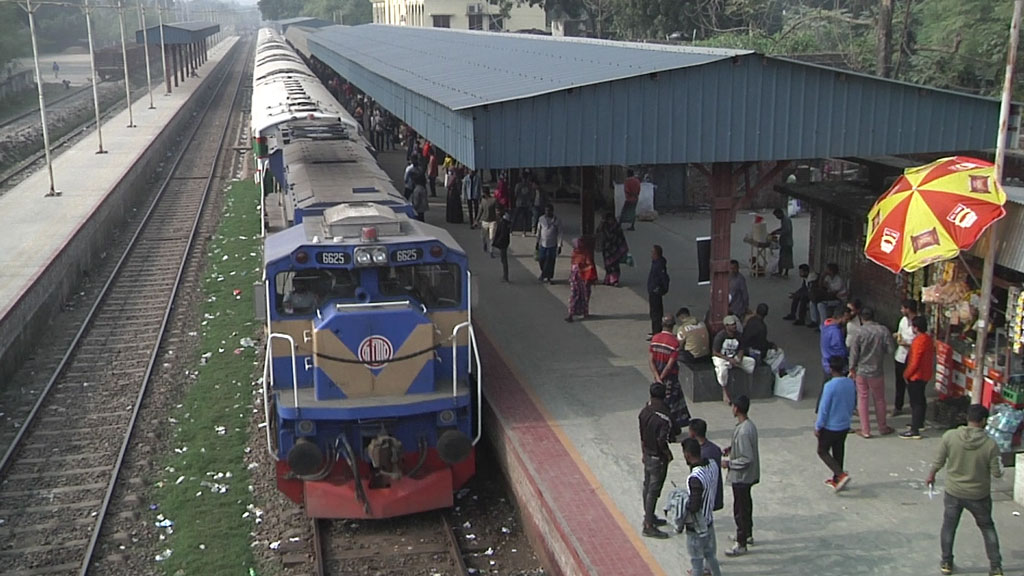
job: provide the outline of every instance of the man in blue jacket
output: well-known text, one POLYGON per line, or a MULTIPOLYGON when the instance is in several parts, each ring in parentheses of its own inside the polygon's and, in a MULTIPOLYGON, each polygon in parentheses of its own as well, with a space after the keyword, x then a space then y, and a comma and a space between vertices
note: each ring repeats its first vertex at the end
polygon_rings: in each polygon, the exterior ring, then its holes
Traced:
POLYGON ((851 419, 857 400, 856 384, 847 375, 847 358, 833 354, 828 360, 832 378, 825 384, 820 402, 815 428, 815 435, 818 439, 817 455, 832 472, 832 476, 824 482, 837 492, 841 491, 849 481, 849 475, 843 468, 844 463, 845 441, 850 429, 851 419))

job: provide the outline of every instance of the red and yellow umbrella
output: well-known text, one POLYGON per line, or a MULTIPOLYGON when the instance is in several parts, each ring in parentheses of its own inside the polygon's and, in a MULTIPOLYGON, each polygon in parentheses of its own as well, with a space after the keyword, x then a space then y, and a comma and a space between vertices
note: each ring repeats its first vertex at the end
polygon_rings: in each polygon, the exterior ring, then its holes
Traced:
POLYGON ((900 270, 913 271, 934 262, 955 258, 961 249, 969 249, 990 225, 1005 215, 1005 193, 995 178, 993 164, 983 160, 958 156, 939 160, 927 165, 908 169, 874 205, 868 215, 868 226, 865 254, 869 259, 897 274, 900 270))

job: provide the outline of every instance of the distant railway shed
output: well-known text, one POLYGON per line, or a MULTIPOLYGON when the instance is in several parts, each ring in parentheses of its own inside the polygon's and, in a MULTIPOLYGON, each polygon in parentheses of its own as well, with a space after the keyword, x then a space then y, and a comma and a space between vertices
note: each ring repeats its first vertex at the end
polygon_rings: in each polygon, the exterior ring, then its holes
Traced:
MULTIPOLYGON (((689 165, 708 176, 712 191, 712 317, 717 323, 724 315, 728 301, 728 263, 731 257, 730 230, 737 208, 795 160, 832 157, 859 158, 993 148, 998 128, 999 101, 924 87, 748 51, 426 28, 367 25, 324 27, 306 38, 311 54, 470 168, 597 167, 612 165, 689 165)), ((583 170, 583 232, 593 231, 594 170, 583 170)), ((1011 132, 1014 147, 1019 132, 1011 132)))
POLYGON ((148 39, 148 44, 160 47, 162 43, 166 51, 167 68, 165 72, 166 91, 171 93, 172 85, 177 88, 179 81, 184 82, 187 77, 194 76, 197 68, 207 60, 210 43, 209 38, 220 32, 220 24, 198 21, 190 22, 164 23, 161 37, 161 25, 147 27, 145 31, 135 30, 136 44, 144 44, 148 39))

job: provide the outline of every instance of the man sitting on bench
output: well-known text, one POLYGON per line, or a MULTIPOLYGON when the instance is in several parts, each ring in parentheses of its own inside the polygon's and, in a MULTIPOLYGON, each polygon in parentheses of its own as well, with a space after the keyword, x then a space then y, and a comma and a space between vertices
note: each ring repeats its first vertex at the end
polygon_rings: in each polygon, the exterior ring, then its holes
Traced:
POLYGON ((678 358, 680 362, 689 365, 705 363, 709 362, 711 358, 709 333, 706 324, 691 316, 688 308, 684 307, 677 310, 676 317, 677 323, 676 334, 679 344, 679 353, 678 358))
POLYGON ((723 320, 724 329, 716 334, 712 347, 712 358, 718 382, 723 391, 723 401, 727 404, 732 404, 728 391, 729 373, 732 368, 738 367, 748 374, 752 374, 756 365, 755 359, 745 355, 744 347, 741 342, 741 337, 737 327, 738 321, 734 315, 728 315, 723 320))

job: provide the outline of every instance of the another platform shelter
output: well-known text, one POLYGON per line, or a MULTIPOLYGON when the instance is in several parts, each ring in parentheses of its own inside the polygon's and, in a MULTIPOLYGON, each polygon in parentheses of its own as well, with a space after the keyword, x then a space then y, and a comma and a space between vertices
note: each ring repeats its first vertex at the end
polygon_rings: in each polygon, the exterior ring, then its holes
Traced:
MULTIPOLYGON (((220 32, 220 24, 208 22, 194 21, 193 22, 163 23, 163 45, 165 46, 167 67, 165 74, 166 91, 170 93, 172 89, 172 79, 174 88, 187 77, 195 76, 195 69, 207 60, 210 45, 209 38, 220 32)), ((141 29, 135 32, 137 44, 143 44, 147 38, 149 45, 159 48, 161 44, 161 26, 157 25, 146 28, 145 34, 141 29)))

